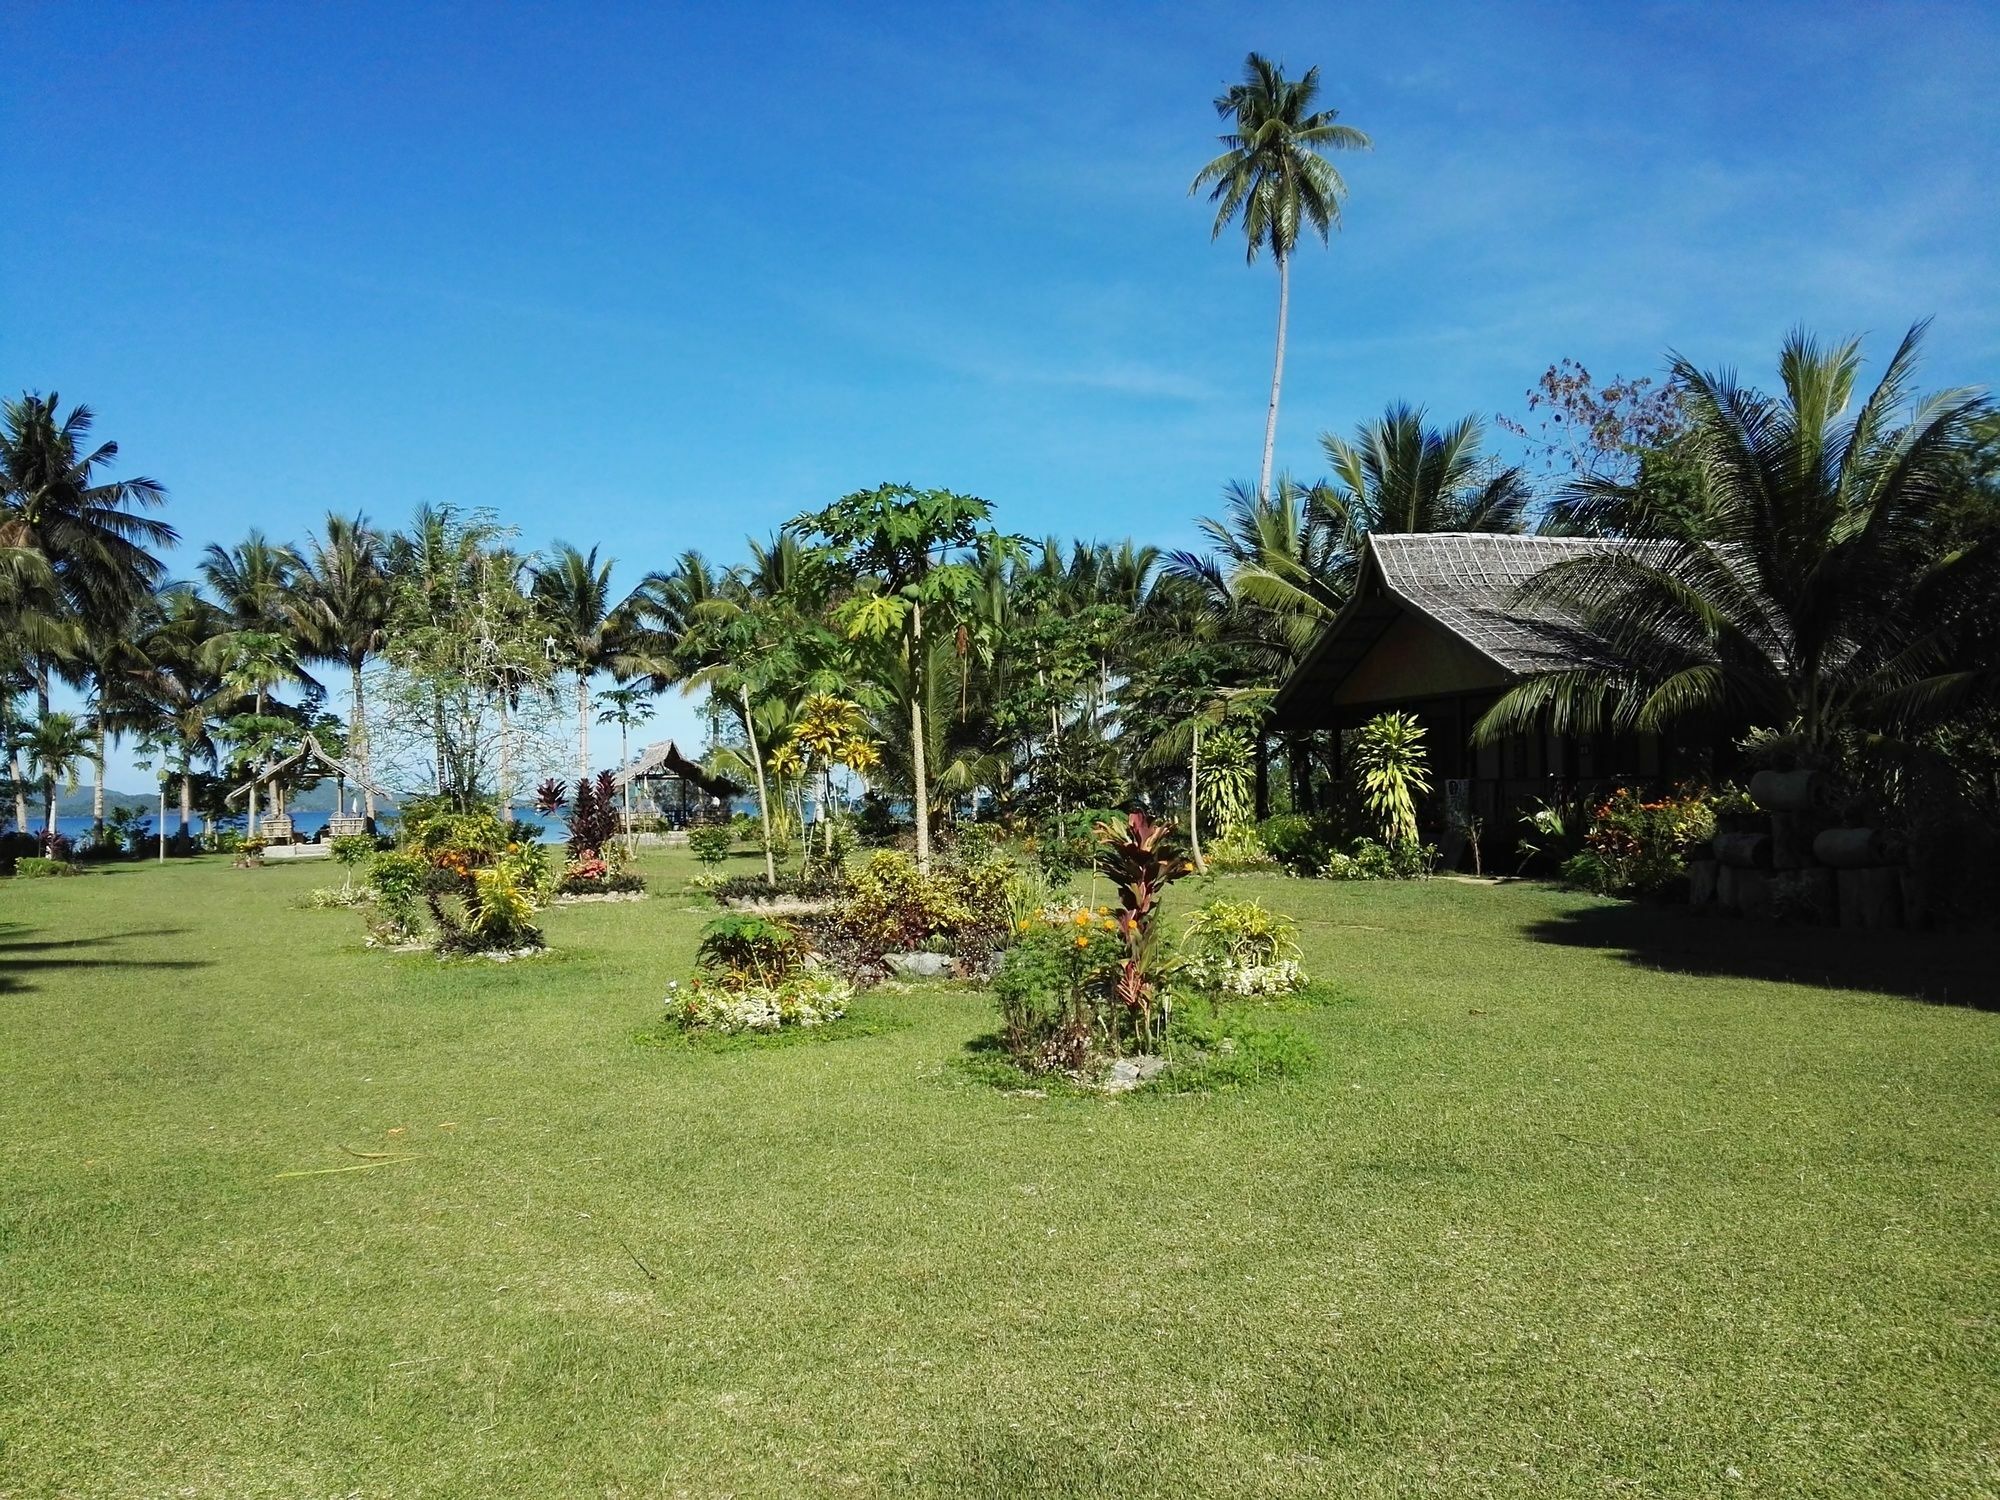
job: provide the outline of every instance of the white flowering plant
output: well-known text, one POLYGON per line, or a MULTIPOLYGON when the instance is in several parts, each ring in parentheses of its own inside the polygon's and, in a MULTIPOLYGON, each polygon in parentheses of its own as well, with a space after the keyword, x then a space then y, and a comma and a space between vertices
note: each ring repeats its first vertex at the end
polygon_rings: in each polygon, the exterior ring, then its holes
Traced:
POLYGON ((1254 901, 1214 900, 1191 915, 1179 943, 1178 976, 1196 988, 1230 996, 1254 998, 1288 995, 1307 985, 1293 920, 1254 901))
POLYGON ((732 985, 696 977, 685 983, 670 982, 664 1001, 667 1018, 685 1030, 719 1034, 760 1033, 822 1025, 842 1018, 853 997, 853 987, 831 972, 802 968, 771 984, 732 985))

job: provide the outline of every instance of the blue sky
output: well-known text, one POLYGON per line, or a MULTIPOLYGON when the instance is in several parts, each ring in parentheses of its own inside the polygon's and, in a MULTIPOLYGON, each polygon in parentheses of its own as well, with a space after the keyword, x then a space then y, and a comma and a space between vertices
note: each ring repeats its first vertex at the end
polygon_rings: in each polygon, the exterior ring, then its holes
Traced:
POLYGON ((1409 398, 1443 416, 1513 410, 1542 368, 1568 354, 1600 374, 1653 371, 1668 348, 1761 375, 1789 325, 1891 338, 1931 314, 1930 382, 1986 383, 2000 366, 1994 181, 2000 180, 2000 11, 1972 6, 1332 6, 1287 6, 226 6, 10 5, 0 23, 9 69, 0 175, 0 384, 88 400, 134 469, 165 480, 189 552, 254 526, 290 538, 333 507, 395 523, 423 500, 495 507, 530 543, 603 541, 627 582, 690 545, 731 560, 744 537, 852 488, 896 478, 984 494, 1010 530, 1184 543, 1228 479, 1255 478, 1276 287, 1185 193, 1218 128, 1209 102, 1251 48, 1323 73, 1326 96, 1377 148, 1340 161, 1352 189, 1344 232, 1297 267, 1279 463, 1315 474, 1318 436, 1409 398))

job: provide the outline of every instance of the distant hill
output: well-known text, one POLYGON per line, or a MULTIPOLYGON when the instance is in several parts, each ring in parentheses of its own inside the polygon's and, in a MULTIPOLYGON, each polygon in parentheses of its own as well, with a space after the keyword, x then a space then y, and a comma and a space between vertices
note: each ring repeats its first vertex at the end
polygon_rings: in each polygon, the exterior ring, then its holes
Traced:
MULTIPOLYGON (((57 805, 58 817, 91 816, 93 810, 93 793, 87 785, 72 793, 58 788, 57 805)), ((106 789, 104 801, 107 814, 122 807, 140 811, 157 810, 157 795, 118 792, 106 789)), ((38 790, 31 790, 29 800, 32 808, 39 813, 40 795, 38 790)))

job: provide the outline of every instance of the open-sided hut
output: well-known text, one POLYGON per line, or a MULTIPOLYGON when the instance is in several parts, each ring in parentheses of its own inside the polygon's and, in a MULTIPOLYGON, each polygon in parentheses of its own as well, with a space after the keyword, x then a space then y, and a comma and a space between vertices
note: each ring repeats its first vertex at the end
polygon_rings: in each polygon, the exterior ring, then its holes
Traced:
POLYGON ((668 740, 646 747, 631 763, 617 770, 613 779, 622 796, 628 793, 632 818, 657 820, 668 828, 682 828, 694 823, 728 820, 731 800, 744 793, 745 788, 726 777, 711 774, 679 751, 674 741, 668 740))
POLYGON ((251 780, 226 794, 227 805, 250 798, 253 792, 267 791, 271 794, 270 811, 257 820, 253 835, 273 844, 288 844, 295 834, 292 819, 285 810, 283 778, 301 762, 317 766, 337 779, 341 792, 336 810, 325 827, 328 839, 367 832, 370 820, 349 810, 347 800, 348 787, 377 800, 386 800, 389 794, 366 775, 353 761, 329 754, 309 731, 296 752, 259 769, 251 780))

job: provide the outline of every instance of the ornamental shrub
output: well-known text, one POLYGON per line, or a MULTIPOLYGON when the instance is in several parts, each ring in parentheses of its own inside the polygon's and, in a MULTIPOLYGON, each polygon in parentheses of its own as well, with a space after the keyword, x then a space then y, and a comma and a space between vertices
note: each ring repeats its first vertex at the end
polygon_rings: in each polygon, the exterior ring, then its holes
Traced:
POLYGON ((1705 791, 1679 787, 1672 793, 1649 801, 1628 788, 1619 788, 1595 807, 1584 849, 1596 859, 1598 869, 1589 872, 1588 888, 1616 894, 1656 894, 1672 888, 1683 875, 1687 859, 1708 845, 1715 835, 1716 813, 1705 791))
POLYGON ((1337 846, 1338 830, 1330 821, 1298 813, 1272 815, 1257 826, 1257 835, 1268 855, 1294 874, 1311 875, 1319 873, 1337 846))
POLYGON ((834 913, 835 924, 843 933, 878 953, 922 951, 936 939, 951 939, 953 951, 970 958, 990 953, 1006 941, 1009 921, 1007 862, 989 858, 968 865, 940 859, 926 876, 910 856, 894 851, 877 851, 849 876, 847 888, 834 913))
POLYGON ((1300 963, 1302 954, 1296 941, 1296 924, 1288 916, 1272 912, 1255 900, 1235 901, 1218 899, 1209 903, 1189 916, 1179 944, 1180 970, 1196 987, 1220 993, 1248 997, 1291 993, 1308 983, 1300 963))
POLYGON ((1364 725, 1356 736, 1351 753, 1357 785, 1364 807, 1377 823, 1383 844, 1396 848, 1418 843, 1416 797, 1430 792, 1423 727, 1413 714, 1392 711, 1377 716, 1364 725))
POLYGON ((729 912, 705 925, 697 949, 697 963, 719 981, 741 987, 753 984, 767 987, 788 977, 802 965, 807 949, 801 936, 789 926, 759 915, 729 912))
POLYGON ((665 1000, 667 1019, 687 1031, 722 1035, 778 1031, 782 1029, 824 1025, 844 1016, 854 993, 850 984, 826 971, 798 971, 772 983, 734 987, 693 978, 686 984, 670 982, 665 1000))
POLYGON ((763 902, 775 900, 816 901, 832 899, 846 889, 844 872, 837 870, 816 870, 809 873, 781 873, 775 883, 767 881, 763 874, 730 876, 725 878, 695 877, 704 881, 703 889, 720 904, 727 906, 739 902, 763 902))
POLYGON ((1280 864, 1266 848, 1256 826, 1246 821, 1238 824, 1206 847, 1205 856, 1209 869, 1219 873, 1228 873, 1278 869, 1280 864))
POLYGON ((694 826, 688 833, 688 845, 695 857, 706 867, 713 867, 719 864, 728 856, 733 839, 730 828, 719 823, 694 826))
POLYGON ((1121 909, 1117 915, 1117 930, 1126 950, 1113 986, 1117 1002, 1127 1013, 1123 1019, 1141 1039, 1151 1040, 1160 978, 1158 910, 1167 886, 1193 871, 1193 866, 1171 842, 1172 826, 1135 809, 1118 822, 1099 823, 1097 868, 1118 890, 1121 909))
POLYGON ((376 854, 369 868, 367 883, 375 894, 376 921, 372 925, 371 934, 377 941, 393 944, 410 941, 419 933, 422 920, 422 909, 430 868, 426 861, 413 853, 394 851, 376 854))
POLYGON ((18 859, 15 866, 15 876, 20 879, 57 878, 74 876, 80 873, 78 867, 66 859, 31 856, 18 859))
POLYGON ((1100 1033, 1116 1047, 1123 1012, 1114 1002, 1115 985, 1126 952, 1110 909, 1051 907, 1021 921, 991 984, 1001 1010, 1003 1045, 1019 1065, 1031 1072, 1073 1072, 1083 1068, 1100 1033))
POLYGON ((1366 838, 1355 839, 1345 850, 1334 850, 1320 873, 1323 878, 1335 880, 1400 880, 1428 878, 1434 871, 1439 853, 1434 846, 1414 842, 1391 846, 1366 838))

